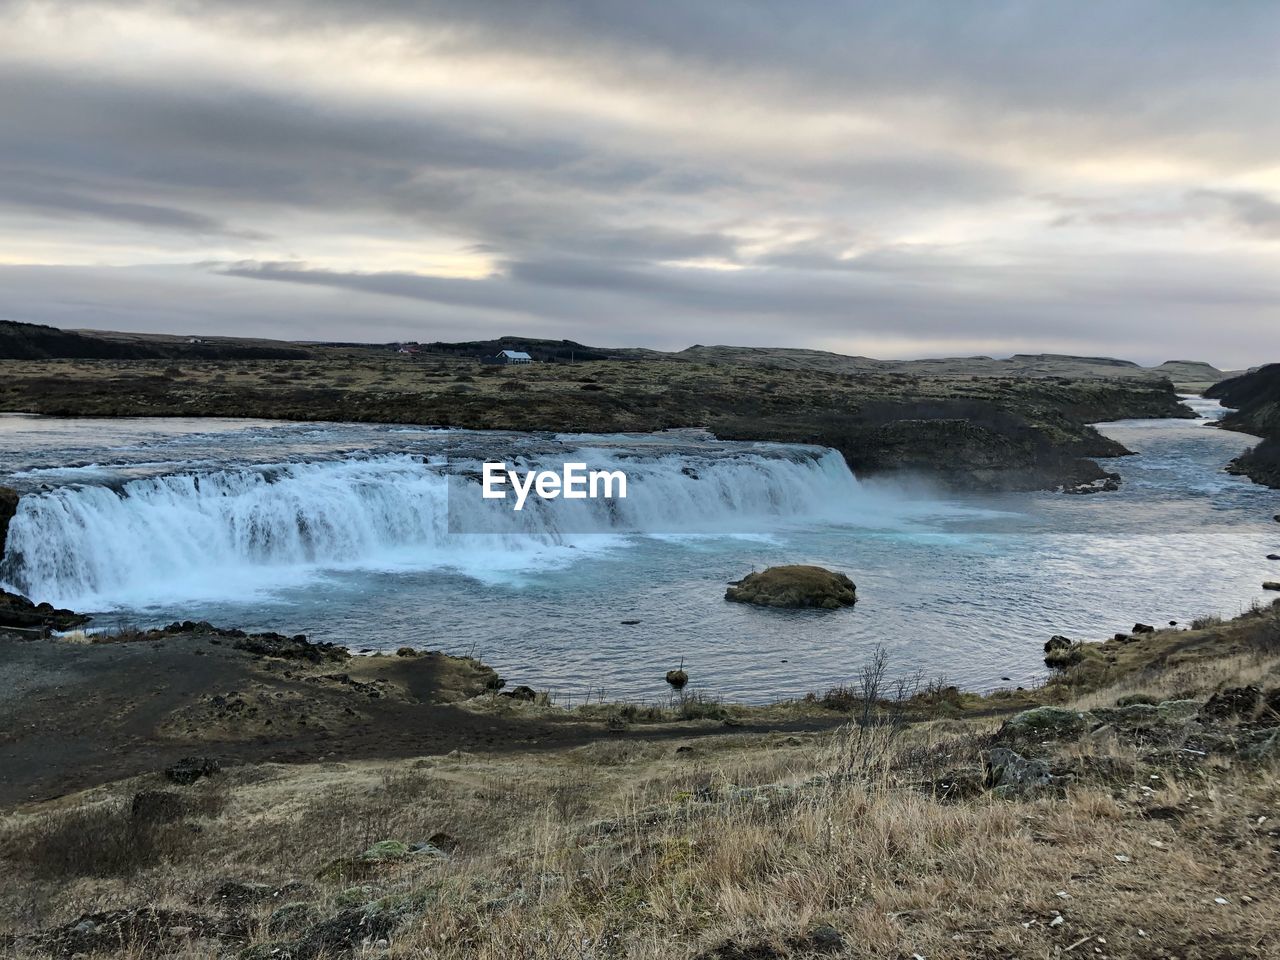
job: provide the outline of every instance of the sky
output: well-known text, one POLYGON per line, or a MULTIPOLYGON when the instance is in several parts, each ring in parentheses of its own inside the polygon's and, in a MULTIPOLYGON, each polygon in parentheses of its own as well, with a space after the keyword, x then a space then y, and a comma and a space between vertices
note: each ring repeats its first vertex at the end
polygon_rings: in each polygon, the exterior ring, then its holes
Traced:
POLYGON ((0 318, 85 328, 315 340, 451 340, 513 335, 676 350, 695 343, 814 348, 881 358, 1055 352, 1140 360, 1201 359, 1232 369, 1280 357, 1280 5, 1268 2, 904 0, 888 3, 728 0, 320 0, 0 3, 0 318))

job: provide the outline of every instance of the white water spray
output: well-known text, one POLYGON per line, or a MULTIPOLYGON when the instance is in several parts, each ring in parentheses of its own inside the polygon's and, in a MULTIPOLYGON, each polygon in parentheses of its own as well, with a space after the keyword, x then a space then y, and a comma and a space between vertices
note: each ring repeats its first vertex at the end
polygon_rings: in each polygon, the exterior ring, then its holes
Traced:
POLYGON ((643 459, 599 450, 579 451, 573 457, 603 468, 627 470, 631 486, 627 500, 539 501, 517 515, 499 502, 483 500, 476 478, 451 476, 443 465, 404 455, 186 472, 130 480, 120 485, 73 484, 24 496, 10 528, 0 579, 30 597, 73 608, 94 610, 196 599, 242 599, 308 580, 324 569, 452 569, 477 575, 575 561, 595 547, 619 545, 629 534, 761 534, 780 522, 819 518, 849 522, 878 512, 874 497, 862 491, 838 453, 812 448, 787 448, 773 452, 711 457, 667 455, 643 459))

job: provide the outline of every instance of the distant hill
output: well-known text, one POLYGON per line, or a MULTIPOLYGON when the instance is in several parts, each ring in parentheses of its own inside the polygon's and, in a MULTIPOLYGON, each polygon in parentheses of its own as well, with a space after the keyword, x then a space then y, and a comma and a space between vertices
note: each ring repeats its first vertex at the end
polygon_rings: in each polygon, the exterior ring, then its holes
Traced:
POLYGON ((808 369, 847 374, 867 372, 949 377, 1096 378, 1131 377, 1172 380, 1179 388, 1198 391, 1231 375, 1206 363, 1194 361, 1167 361, 1156 367, 1143 367, 1131 361, 1100 357, 1082 357, 1052 354, 1019 354, 1003 359, 979 356, 909 360, 882 360, 815 350, 696 345, 670 356, 698 362, 771 366, 781 369, 808 369))
POLYGON ((307 350, 299 346, 273 341, 238 340, 233 338, 204 338, 67 330, 42 325, 11 321, 0 321, 0 359, 34 360, 49 359, 100 359, 123 360, 180 359, 303 359, 310 355, 307 350))
MULTIPOLYGON (((1052 354, 1020 354, 1000 359, 984 356, 887 360, 808 349, 699 345, 673 352, 639 348, 614 348, 593 346, 574 341, 504 336, 498 338, 460 342, 438 341, 407 344, 418 354, 483 359, 506 349, 525 351, 539 362, 664 359, 718 365, 738 365, 844 374, 876 373, 934 377, 1087 378, 1128 378, 1169 379, 1183 392, 1198 392, 1233 375, 1200 361, 1168 361, 1151 368, 1125 360, 1052 354)), ((62 329, 12 321, 0 321, 0 359, 303 359, 336 351, 361 353, 399 350, 399 343, 299 342, 227 337, 199 337, 62 329)))

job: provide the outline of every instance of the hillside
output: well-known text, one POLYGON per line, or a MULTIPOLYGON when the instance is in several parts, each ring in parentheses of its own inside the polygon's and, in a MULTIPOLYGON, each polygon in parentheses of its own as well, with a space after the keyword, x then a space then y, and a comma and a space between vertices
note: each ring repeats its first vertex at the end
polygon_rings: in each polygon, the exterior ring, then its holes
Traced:
POLYGON ((784 369, 806 369, 849 374, 873 372, 943 377, 971 377, 1168 379, 1185 392, 1197 392, 1231 375, 1201 361, 1167 361, 1155 367, 1143 367, 1131 361, 1109 358, 1046 354, 1019 354, 999 359, 983 356, 897 360, 881 360, 815 350, 698 345, 676 353, 674 357, 700 362, 756 365, 784 369))
POLYGON ((71 359, 128 360, 179 359, 231 360, 244 359, 303 359, 309 352, 298 345, 266 340, 261 341, 219 337, 205 338, 65 330, 42 325, 0 320, 0 359, 26 360, 71 359))
MULTIPOLYGON (((117 637, 89 646, 54 639, 21 645, 24 657, 180 660, 193 666, 154 681, 235 668, 206 686, 235 682, 237 693, 161 701, 161 722, 112 751, 93 750, 92 718, 79 718, 78 692, 91 700, 104 687, 91 666, 73 672, 76 690, 35 690, 14 702, 16 743, 47 736, 32 716, 85 726, 86 756, 53 799, 19 767, 13 792, 38 798, 0 807, 0 945, 13 960, 91 956, 328 960, 437 958, 441 960, 818 960, 823 957, 1264 960, 1277 956, 1275 766, 1280 753, 1280 606, 1083 647, 1083 660, 1037 689, 968 695, 942 681, 897 680, 882 656, 851 670, 851 682, 797 701, 752 709, 676 694, 668 706, 604 703, 564 710, 536 692, 511 697, 485 689, 483 666, 443 657, 354 657, 335 663, 285 658, 306 649, 299 641, 248 654, 231 643, 262 639, 207 628, 117 637), (447 668, 451 685, 417 705, 406 678, 447 668), (377 717, 393 707, 431 733, 416 739, 377 717), (329 711, 299 719, 311 689, 329 711), (451 740, 438 718, 452 717, 464 732, 451 740), (260 744, 266 719, 283 747, 260 744), (367 725, 363 751, 349 743, 367 725)), ((150 697, 137 704, 93 704, 111 734, 131 712, 157 711, 150 697)))
POLYGON ((1222 420, 1222 427, 1260 436, 1263 440, 1255 447, 1234 461, 1230 469, 1234 472, 1249 476, 1253 481, 1280 489, 1280 364, 1268 364, 1253 371, 1224 381, 1206 390, 1205 395, 1236 409, 1222 420))

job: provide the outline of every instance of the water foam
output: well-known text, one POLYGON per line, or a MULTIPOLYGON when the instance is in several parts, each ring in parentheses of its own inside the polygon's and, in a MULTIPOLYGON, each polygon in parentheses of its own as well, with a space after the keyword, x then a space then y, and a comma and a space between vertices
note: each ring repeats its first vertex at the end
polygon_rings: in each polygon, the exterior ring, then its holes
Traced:
POLYGON ((576 562, 596 551, 620 548, 633 535, 751 535, 790 521, 879 522, 884 514, 881 498, 860 487, 837 452, 798 447, 712 457, 665 455, 641 458, 620 449, 590 449, 564 458, 588 460, 593 468, 626 469, 630 487, 627 500, 535 501, 517 515, 506 502, 482 500, 473 473, 459 475, 437 459, 396 454, 226 469, 193 469, 108 483, 73 483, 24 496, 11 525, 0 580, 32 598, 78 609, 102 610, 194 600, 260 598, 336 570, 456 570, 479 579, 576 562))

